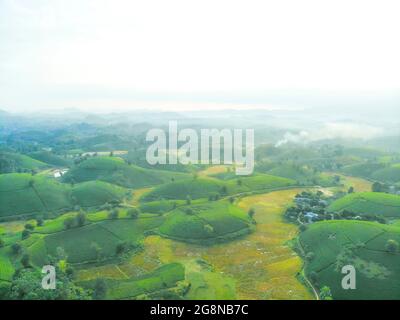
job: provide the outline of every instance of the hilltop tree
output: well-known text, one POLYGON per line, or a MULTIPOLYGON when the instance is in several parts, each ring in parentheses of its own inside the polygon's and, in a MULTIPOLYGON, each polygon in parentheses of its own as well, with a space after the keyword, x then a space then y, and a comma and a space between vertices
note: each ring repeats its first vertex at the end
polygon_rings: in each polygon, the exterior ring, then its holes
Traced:
POLYGON ((387 241, 385 247, 386 251, 388 251, 390 253, 394 253, 398 252, 399 248, 399 243, 397 241, 390 239, 388 240, 387 241))
POLYGON ((104 279, 100 278, 98 278, 95 283, 93 293, 93 299, 100 300, 104 299, 106 297, 107 289, 107 285, 104 279))

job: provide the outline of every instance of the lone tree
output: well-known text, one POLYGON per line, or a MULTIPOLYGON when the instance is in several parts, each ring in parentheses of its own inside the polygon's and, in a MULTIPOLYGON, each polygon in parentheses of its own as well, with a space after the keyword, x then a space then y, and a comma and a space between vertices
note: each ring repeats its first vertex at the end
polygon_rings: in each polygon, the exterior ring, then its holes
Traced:
POLYGON ((75 220, 74 218, 70 217, 66 218, 64 221, 64 225, 65 229, 70 229, 74 226, 75 220))
POLYGON ((190 195, 187 195, 186 200, 186 204, 189 205, 191 204, 191 199, 190 195))
POLYGON ((390 239, 388 240, 387 241, 385 247, 386 251, 388 251, 390 253, 394 253, 398 252, 399 248, 399 243, 397 241, 390 239))
POLYGON ((123 254, 124 252, 128 251, 129 247, 128 243, 124 241, 120 242, 119 242, 116 247, 116 254, 119 255, 123 254))
POLYGON ((255 209, 254 208, 250 208, 248 212, 248 215, 252 220, 255 214, 255 209))
POLYGON ((22 240, 26 239, 30 236, 31 232, 29 230, 25 229, 24 229, 21 234, 21 236, 22 240))
POLYGON ((37 218, 36 221, 36 225, 39 226, 43 226, 44 222, 43 218, 37 218))
POLYGON ((135 208, 129 208, 127 212, 129 216, 130 217, 135 219, 138 218, 140 212, 139 209, 135 208))
POLYGON ((229 197, 229 202, 232 204, 235 200, 235 198, 233 197, 229 197))
POLYGON ((11 249, 14 254, 19 254, 22 250, 22 246, 18 243, 14 243, 13 245, 12 243, 11 249))
POLYGON ((35 228, 34 227, 32 224, 28 223, 26 224, 25 224, 24 228, 27 230, 31 231, 35 228))
POLYGON ((327 286, 325 286, 321 288, 320 292, 320 296, 321 300, 333 300, 330 288, 327 286))
POLYGON ((119 211, 116 209, 114 209, 110 211, 108 215, 109 218, 112 219, 117 219, 119 215, 119 211))
POLYGON ((81 211, 77 214, 75 219, 77 227, 78 226, 82 226, 84 225, 86 221, 86 217, 85 213, 81 211))
POLYGON ((351 186, 348 190, 348 194, 354 193, 354 187, 351 186))
POLYGON ((21 263, 24 268, 26 268, 30 267, 30 258, 29 254, 25 253, 22 257, 21 259, 21 263))
POLYGON ((101 278, 98 278, 95 283, 93 293, 93 299, 97 300, 101 300, 105 298, 106 296, 107 290, 107 286, 105 280, 101 278))
POLYGON ((382 192, 384 191, 384 187, 383 184, 382 184, 378 182, 374 182, 372 186, 372 191, 375 192, 382 192))

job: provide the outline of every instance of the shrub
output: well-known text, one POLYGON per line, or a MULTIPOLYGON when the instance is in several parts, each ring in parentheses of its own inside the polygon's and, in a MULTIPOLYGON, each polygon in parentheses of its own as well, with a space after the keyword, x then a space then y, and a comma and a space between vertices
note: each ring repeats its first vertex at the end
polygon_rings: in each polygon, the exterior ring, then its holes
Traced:
POLYGON ((250 208, 248 212, 248 216, 252 219, 254 217, 255 213, 255 212, 254 208, 250 208))
POLYGON ((139 209, 135 208, 130 208, 130 210, 129 208, 127 212, 129 216, 129 217, 133 218, 137 218, 138 217, 140 212, 139 209))
POLYGON ((37 218, 36 221, 36 225, 39 226, 43 226, 44 222, 43 218, 37 218))
POLYGON ((11 245, 11 249, 14 254, 18 254, 22 251, 22 247, 19 243, 15 243, 11 245))
POLYGON ((26 239, 30 236, 31 232, 28 230, 26 229, 22 231, 21 236, 22 240, 26 239))
POLYGON ((299 228, 301 232, 303 232, 307 230, 307 226, 303 224, 301 224, 299 228))
POLYGON ((34 226, 33 225, 28 223, 29 224, 25 224, 25 226, 24 226, 26 230, 28 230, 32 231, 34 228, 34 226))
POLYGON ((0 248, 3 247, 4 247, 5 243, 3 239, 1 237, 0 240, 0 248))
POLYGON ((73 227, 75 223, 75 219, 71 217, 69 217, 64 220, 64 225, 65 229, 69 229, 73 227))
POLYGON ((394 253, 398 252, 399 248, 399 243, 397 241, 390 239, 388 240, 387 241, 385 247, 386 251, 391 252, 389 253, 394 253))
POLYGON ((116 209, 114 209, 110 211, 108 215, 108 218, 111 219, 117 219, 119 216, 119 211, 116 209))
POLYGON ((107 286, 105 280, 101 278, 98 278, 95 283, 94 286, 93 295, 93 299, 100 300, 105 298, 106 296, 107 290, 107 286))
POLYGON ((75 219, 76 225, 79 226, 83 226, 85 224, 86 220, 86 216, 84 212, 80 212, 76 215, 75 219))
POLYGON ((22 264, 24 268, 26 268, 30 267, 30 258, 29 254, 26 254, 26 253, 22 256, 21 260, 21 264, 22 264))

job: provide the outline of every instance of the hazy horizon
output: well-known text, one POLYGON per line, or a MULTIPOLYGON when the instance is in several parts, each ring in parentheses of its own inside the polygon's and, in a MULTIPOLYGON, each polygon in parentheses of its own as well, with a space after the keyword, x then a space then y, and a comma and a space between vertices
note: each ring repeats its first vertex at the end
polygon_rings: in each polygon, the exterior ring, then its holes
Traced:
POLYGON ((205 1, 198 3, 187 1, 124 1, 111 2, 103 0, 65 1, 38 0, 34 3, 27 1, 0 0, 0 36, 1 40, 0 61, 0 109, 10 111, 59 110, 71 108, 94 112, 113 110, 152 109, 187 110, 239 108, 273 108, 346 107, 354 105, 382 107, 398 105, 400 100, 400 62, 400 43, 396 41, 400 23, 397 17, 399 5, 396 1, 337 1, 329 4, 313 0, 298 2, 289 0, 277 2, 267 1, 205 1))

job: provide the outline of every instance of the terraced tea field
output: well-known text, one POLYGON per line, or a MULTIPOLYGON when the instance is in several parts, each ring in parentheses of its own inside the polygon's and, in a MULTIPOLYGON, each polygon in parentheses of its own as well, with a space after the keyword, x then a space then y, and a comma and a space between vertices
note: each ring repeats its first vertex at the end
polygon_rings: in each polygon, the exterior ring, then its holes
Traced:
MULTIPOLYGON (((126 275, 131 276, 144 274, 163 264, 178 262, 185 266, 186 277, 192 284, 186 298, 196 299, 313 299, 312 293, 296 278, 302 267, 302 261, 287 243, 297 235, 297 226, 283 222, 283 213, 294 197, 302 189, 293 189, 252 196, 244 198, 239 202, 238 206, 245 210, 252 208, 256 210, 255 218, 257 224, 252 234, 230 242, 211 246, 203 246, 185 243, 163 238, 155 235, 147 237, 144 243, 144 250, 129 261, 119 267, 120 271, 110 266, 106 268, 111 277, 123 279, 126 275)), ((90 277, 91 271, 87 270, 79 273, 80 278, 90 277)), ((94 272, 102 271, 93 269, 94 272)))

